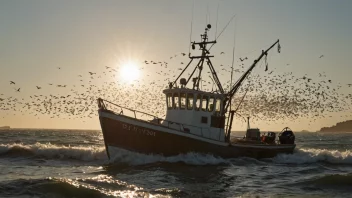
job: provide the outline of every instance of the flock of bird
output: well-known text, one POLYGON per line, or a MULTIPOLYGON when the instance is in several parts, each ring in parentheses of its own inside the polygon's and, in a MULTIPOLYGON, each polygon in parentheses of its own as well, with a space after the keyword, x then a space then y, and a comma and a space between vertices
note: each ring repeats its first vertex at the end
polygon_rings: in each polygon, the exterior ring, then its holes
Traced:
MULTIPOLYGON (((29 114, 37 117, 46 116, 55 119, 76 119, 84 122, 89 118, 97 118, 97 105, 95 100, 99 97, 123 106, 145 112, 163 118, 166 111, 165 96, 161 91, 167 87, 169 82, 175 79, 183 68, 175 66, 181 65, 186 61, 169 64, 165 61, 144 60, 140 69, 143 77, 131 83, 122 82, 115 76, 119 73, 119 68, 108 66, 100 66, 95 72, 87 71, 76 75, 80 83, 62 84, 47 83, 47 85, 38 85, 32 88, 37 90, 41 93, 22 97, 15 95, 22 90, 31 88, 25 87, 19 87, 15 80, 8 81, 14 90, 13 94, 9 95, 0 94, 0 111, 6 111, 8 115, 25 115, 29 114), (45 89, 54 89, 64 89, 64 94, 48 94, 45 89)), ((351 112, 352 100, 352 94, 343 94, 338 91, 345 85, 332 82, 323 72, 316 78, 306 76, 295 76, 292 72, 280 73, 272 70, 264 73, 252 73, 245 82, 233 99, 233 109, 238 107, 238 114, 252 117, 254 121, 259 120, 270 123, 288 119, 293 120, 299 118, 308 118, 313 121, 322 117, 330 116, 330 113, 344 111, 351 112), (244 101, 241 100, 245 93, 244 101)), ((216 68, 219 77, 222 82, 227 79, 225 90, 230 90, 230 81, 228 77, 232 67, 220 64, 216 68)), ((216 87, 209 71, 202 80, 201 88, 206 91, 215 91, 216 87)), ((245 65, 248 57, 239 58, 239 65, 234 68, 235 74, 241 75, 247 68, 249 64, 245 65)), ((187 58, 186 53, 179 53, 170 57, 170 61, 176 61, 177 56, 187 58)), ((58 70, 65 70, 65 67, 57 67, 58 70)), ((352 83, 345 86, 352 87, 352 83)), ((219 55, 225 55, 222 51, 219 55)))

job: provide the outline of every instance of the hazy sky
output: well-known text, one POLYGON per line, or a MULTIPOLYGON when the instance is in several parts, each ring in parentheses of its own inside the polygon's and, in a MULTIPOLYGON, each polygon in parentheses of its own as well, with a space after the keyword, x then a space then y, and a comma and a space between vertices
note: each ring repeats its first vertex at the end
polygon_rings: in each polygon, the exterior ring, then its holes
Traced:
MULTIPOLYGON (((36 0, 0 0, 0 93, 6 96, 25 97, 33 94, 66 92, 61 90, 36 90, 35 85, 57 84, 61 83, 68 84, 77 82, 77 73, 94 71, 107 65, 114 66, 132 60, 139 63, 145 60, 167 60, 174 54, 181 52, 188 52, 193 1, 141 0, 115 1, 65 0, 58 1, 36 0), (13 79, 22 89, 21 93, 16 93, 9 83, 13 79), (62 67, 60 71, 55 68, 62 67)), ((352 69, 350 58, 352 50, 352 0, 277 0, 215 1, 195 0, 192 40, 198 39, 205 26, 207 13, 213 27, 210 36, 214 37, 216 22, 216 11, 219 3, 217 33, 221 31, 232 15, 236 14, 235 19, 218 40, 218 44, 213 49, 214 54, 223 51, 227 54, 232 54, 234 31, 236 32, 236 57, 256 54, 279 38, 282 46, 282 53, 271 58, 270 67, 282 72, 291 71, 298 76, 308 75, 315 76, 321 72, 325 72, 333 82, 338 82, 342 84, 352 83, 351 77, 352 69), (324 58, 318 57, 324 54, 324 58)), ((13 115, 6 112, 0 112, 0 125, 10 125, 14 127, 75 128, 99 128, 98 118, 92 119, 87 125, 76 120, 52 119, 46 118, 38 119, 30 115, 13 115)), ((301 129, 306 128, 314 130, 343 120, 333 117, 328 119, 322 119, 308 126, 306 122, 295 128, 301 129)), ((230 64, 233 57, 229 55, 213 62, 230 64)), ((352 89, 342 91, 351 93, 352 89)), ((242 125, 234 129, 241 129, 242 125)))

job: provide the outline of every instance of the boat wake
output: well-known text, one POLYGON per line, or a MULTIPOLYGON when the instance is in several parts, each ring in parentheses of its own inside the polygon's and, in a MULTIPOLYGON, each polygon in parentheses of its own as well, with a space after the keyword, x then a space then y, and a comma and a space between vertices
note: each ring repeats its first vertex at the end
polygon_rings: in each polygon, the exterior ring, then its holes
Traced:
POLYGON ((348 150, 344 151, 333 150, 321 149, 296 149, 294 153, 292 154, 280 154, 272 159, 274 163, 296 164, 309 164, 313 163, 322 162, 334 164, 352 164, 352 151, 348 150))
POLYGON ((44 159, 65 160, 76 160, 88 162, 111 163, 118 164, 139 165, 156 163, 160 162, 179 163, 179 162, 192 165, 213 165, 230 163, 229 161, 222 158, 204 154, 194 153, 181 154, 176 156, 168 157, 160 155, 149 154, 149 155, 134 152, 122 149, 116 148, 115 154, 109 161, 107 157, 104 146, 71 146, 55 145, 48 143, 46 144, 38 143, 30 145, 20 144, 14 143, 16 144, 0 144, 0 157, 15 157, 38 158, 44 159))
MULTIPOLYGON (((243 158, 225 159, 208 154, 192 153, 182 154, 175 156, 166 157, 161 155, 151 154, 148 155, 134 152, 118 148, 115 148, 114 154, 109 161, 107 157, 104 146, 66 146, 60 145, 36 143, 31 145, 19 144, 13 143, 15 144, 0 144, 0 157, 19 157, 62 160, 75 160, 87 162, 96 162, 106 164, 106 163, 136 165, 150 164, 162 162, 169 163, 183 163, 191 165, 209 165, 232 164, 240 161, 243 164, 250 163, 252 159, 250 158, 243 158)), ((335 164, 352 164, 352 151, 349 150, 343 151, 320 149, 298 149, 292 154, 280 154, 270 160, 275 163, 292 164, 308 164, 320 162, 335 164)))
POLYGON ((176 163, 183 163, 191 165, 212 165, 227 164, 231 162, 228 160, 208 154, 203 154, 191 152, 186 154, 180 154, 176 156, 164 157, 166 156, 151 154, 148 155, 117 148, 113 148, 115 155, 111 157, 111 161, 115 163, 126 163, 132 165, 138 165, 155 163, 159 162, 176 163))

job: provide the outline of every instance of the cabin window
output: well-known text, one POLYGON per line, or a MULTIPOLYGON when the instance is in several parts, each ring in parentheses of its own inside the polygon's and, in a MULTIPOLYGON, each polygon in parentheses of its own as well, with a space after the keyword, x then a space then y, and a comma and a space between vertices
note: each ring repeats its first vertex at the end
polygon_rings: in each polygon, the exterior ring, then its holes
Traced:
POLYGON ((180 109, 185 109, 186 107, 186 94, 185 93, 181 93, 180 96, 180 109))
POLYGON ((192 110, 193 109, 194 95, 195 94, 189 94, 191 93, 187 94, 187 109, 192 110))
POLYGON ((203 94, 202 101, 202 105, 201 103, 202 109, 203 111, 207 111, 208 100, 208 96, 204 96, 203 94))
POLYGON ((216 112, 220 112, 221 110, 221 99, 216 99, 216 106, 215 110, 216 112))
POLYGON ((172 96, 171 92, 170 94, 169 92, 167 95, 167 105, 168 109, 171 109, 173 105, 172 96))
POLYGON ((178 93, 174 93, 173 98, 173 105, 174 109, 177 109, 179 106, 179 98, 178 93))
POLYGON ((207 124, 208 120, 208 118, 203 116, 201 118, 201 123, 206 124, 207 124))
POLYGON ((199 94, 197 94, 197 97, 195 106, 195 110, 198 110, 196 111, 200 110, 201 106, 201 95, 199 94))
POLYGON ((210 97, 208 104, 208 111, 211 112, 214 110, 214 100, 215 102, 214 97, 210 97))

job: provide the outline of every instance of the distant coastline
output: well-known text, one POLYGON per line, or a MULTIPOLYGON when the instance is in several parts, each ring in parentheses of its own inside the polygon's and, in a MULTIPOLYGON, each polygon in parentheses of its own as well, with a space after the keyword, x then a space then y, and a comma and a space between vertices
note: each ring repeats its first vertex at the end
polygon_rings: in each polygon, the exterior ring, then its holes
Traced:
POLYGON ((348 120, 346 121, 337 123, 337 124, 330 127, 325 127, 321 128, 319 132, 352 132, 352 120, 348 120))
POLYGON ((0 129, 10 129, 10 126, 0 126, 0 129))

